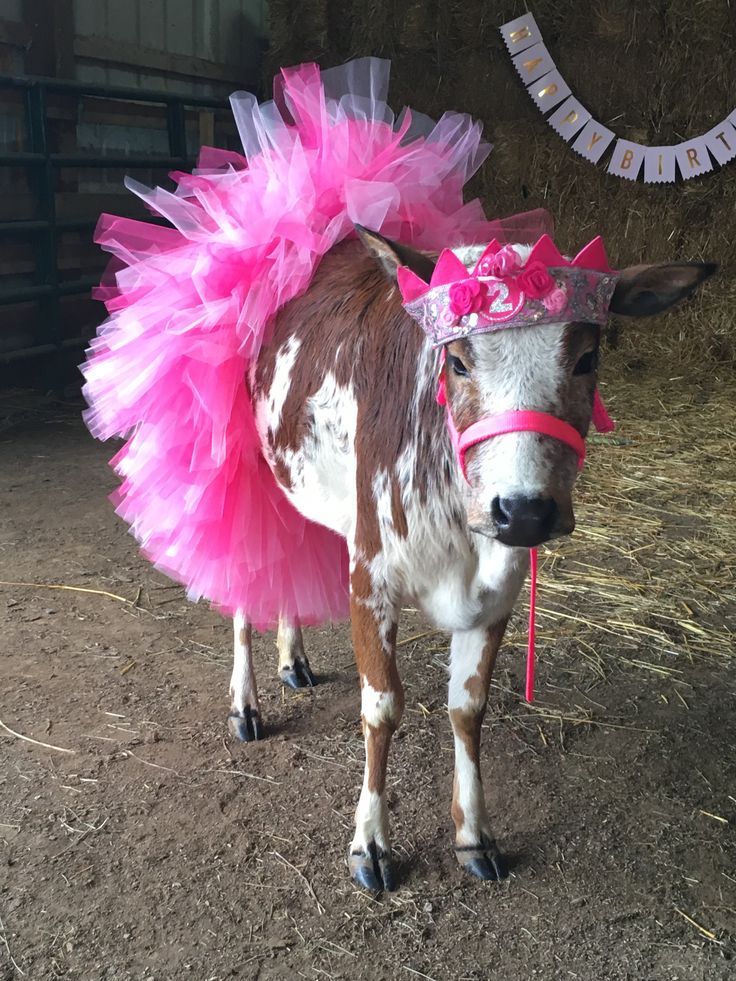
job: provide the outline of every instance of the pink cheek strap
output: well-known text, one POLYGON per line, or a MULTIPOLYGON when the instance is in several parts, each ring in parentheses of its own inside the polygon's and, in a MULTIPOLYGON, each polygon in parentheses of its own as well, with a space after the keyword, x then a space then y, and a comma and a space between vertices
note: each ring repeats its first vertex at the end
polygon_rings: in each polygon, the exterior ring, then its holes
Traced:
MULTIPOLYGON (((447 407, 447 425, 463 476, 467 479, 465 455, 469 448, 496 436, 517 432, 533 432, 556 439, 570 447, 577 454, 579 471, 583 468, 586 454, 585 440, 570 424, 550 414, 531 410, 521 410, 509 411, 482 418, 462 432, 457 430, 447 399, 445 377, 445 356, 442 351, 442 367, 438 383, 437 402, 447 407)), ((530 601, 525 695, 527 702, 532 702, 534 694, 537 575, 537 548, 530 548, 530 601)), ((612 432, 615 426, 596 388, 594 396, 592 421, 599 432, 612 432)))

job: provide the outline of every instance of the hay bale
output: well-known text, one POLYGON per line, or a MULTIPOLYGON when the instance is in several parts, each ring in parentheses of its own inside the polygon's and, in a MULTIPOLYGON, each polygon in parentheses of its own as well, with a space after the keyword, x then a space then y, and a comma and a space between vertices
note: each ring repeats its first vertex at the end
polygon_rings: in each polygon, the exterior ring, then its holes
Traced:
MULTIPOLYGON (((482 119, 495 150, 468 192, 481 196, 491 216, 545 206, 555 215, 559 246, 572 250, 597 231, 604 235, 613 262, 622 265, 648 260, 713 258, 724 266, 702 298, 687 306, 675 319, 657 318, 625 336, 622 343, 661 358, 666 351, 672 361, 736 360, 736 334, 732 326, 731 302, 736 300, 736 257, 727 232, 736 212, 736 162, 695 181, 660 186, 626 182, 579 158, 546 123, 521 86, 498 32, 499 25, 521 14, 528 4, 515 0, 489 4, 482 0, 361 0, 304 0, 299 6, 299 36, 293 30, 293 4, 276 0, 270 3, 272 36, 271 68, 314 58, 326 67, 363 54, 392 57, 392 99, 395 109, 407 104, 436 117, 448 109, 466 111, 482 119)), ((635 0, 599 0, 592 6, 582 0, 534 0, 534 14, 548 46, 573 91, 593 114, 620 136, 650 145, 673 143, 704 133, 733 109, 732 51, 736 49, 736 22, 728 0, 673 0, 645 12, 635 0)))

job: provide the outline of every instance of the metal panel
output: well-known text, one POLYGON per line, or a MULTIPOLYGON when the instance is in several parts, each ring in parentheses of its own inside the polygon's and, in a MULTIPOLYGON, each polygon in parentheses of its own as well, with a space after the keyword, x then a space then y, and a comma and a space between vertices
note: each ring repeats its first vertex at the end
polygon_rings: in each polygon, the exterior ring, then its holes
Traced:
POLYGON ((139 8, 139 43, 160 50, 166 50, 166 4, 160 0, 138 0, 139 8))
POLYGON ((0 4, 0 15, 4 20, 18 22, 23 20, 23 10, 22 8, 23 0, 3 0, 0 4))
POLYGON ((107 0, 74 0, 74 23, 75 33, 87 37, 107 37, 107 0))
MULTIPOLYGON (((197 54, 197 38, 196 21, 193 0, 164 0, 166 8, 166 46, 164 50, 176 54, 197 54)), ((201 2, 196 6, 201 7, 201 2)))

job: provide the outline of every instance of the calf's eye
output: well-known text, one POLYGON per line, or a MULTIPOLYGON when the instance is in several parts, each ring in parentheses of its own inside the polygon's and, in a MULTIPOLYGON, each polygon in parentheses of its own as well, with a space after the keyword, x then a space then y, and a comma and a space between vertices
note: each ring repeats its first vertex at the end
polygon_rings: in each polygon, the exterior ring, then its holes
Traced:
POLYGON ((573 373, 575 375, 583 375, 588 374, 595 370, 598 366, 598 348, 585 354, 580 358, 575 366, 573 373))
POLYGON ((448 362, 455 374, 462 377, 466 377, 469 375, 469 371, 461 359, 453 355, 448 355, 448 362))

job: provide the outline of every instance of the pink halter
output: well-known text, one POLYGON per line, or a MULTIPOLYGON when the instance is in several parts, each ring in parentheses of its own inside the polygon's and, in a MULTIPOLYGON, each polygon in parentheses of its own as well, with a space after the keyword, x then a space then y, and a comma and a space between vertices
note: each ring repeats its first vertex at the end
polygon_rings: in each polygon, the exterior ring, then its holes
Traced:
MULTIPOLYGON (((586 453, 585 439, 569 424, 551 414, 530 410, 509 411, 482 418, 461 432, 457 429, 447 400, 445 377, 445 357, 443 348, 442 357, 443 365, 438 384, 437 403, 447 407, 447 423, 450 436, 463 475, 467 481, 465 454, 470 447, 494 437, 514 432, 535 432, 558 440, 573 449, 578 458, 578 470, 583 469, 586 453)), ((537 548, 530 548, 530 601, 525 696, 528 702, 533 702, 536 653, 537 548)), ((614 430, 615 424, 608 413, 597 389, 594 394, 593 423, 598 432, 610 432, 614 430)))

